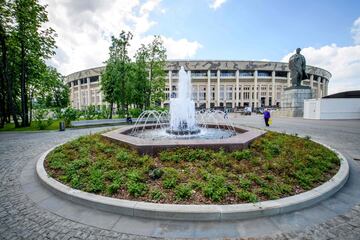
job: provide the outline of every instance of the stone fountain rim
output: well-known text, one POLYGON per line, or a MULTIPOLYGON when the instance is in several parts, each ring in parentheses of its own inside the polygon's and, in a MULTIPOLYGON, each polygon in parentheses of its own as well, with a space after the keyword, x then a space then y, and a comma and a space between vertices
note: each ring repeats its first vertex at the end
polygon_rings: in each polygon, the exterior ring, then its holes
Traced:
POLYGON ((307 192, 276 200, 265 201, 254 203, 223 205, 191 205, 163 204, 126 200, 111 198, 85 192, 71 188, 50 177, 45 170, 44 163, 46 157, 56 146, 45 152, 39 159, 36 164, 36 172, 40 182, 57 195, 79 204, 84 204, 97 209, 129 216, 154 219, 195 221, 213 221, 240 220, 261 217, 271 216, 299 210, 315 204, 329 197, 337 192, 346 182, 349 176, 349 165, 345 157, 339 152, 324 144, 318 142, 336 153, 340 159, 340 168, 336 174, 328 181, 317 187, 307 192))

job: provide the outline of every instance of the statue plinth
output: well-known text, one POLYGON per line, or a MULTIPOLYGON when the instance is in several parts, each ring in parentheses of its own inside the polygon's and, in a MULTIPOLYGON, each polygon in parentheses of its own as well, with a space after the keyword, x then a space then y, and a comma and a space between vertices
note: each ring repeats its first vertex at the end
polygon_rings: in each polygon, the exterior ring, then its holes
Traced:
POLYGON ((279 112, 280 117, 281 116, 294 117, 303 117, 304 107, 304 100, 307 99, 311 99, 313 95, 313 92, 311 88, 306 86, 294 86, 285 89, 281 97, 281 108, 279 112))

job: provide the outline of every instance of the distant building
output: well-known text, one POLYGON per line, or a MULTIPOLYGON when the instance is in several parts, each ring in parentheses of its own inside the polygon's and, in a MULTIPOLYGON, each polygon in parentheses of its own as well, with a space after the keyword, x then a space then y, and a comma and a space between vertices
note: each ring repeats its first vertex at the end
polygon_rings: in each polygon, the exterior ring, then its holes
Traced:
MULTIPOLYGON (((170 97, 176 97, 178 86, 178 71, 182 65, 186 70, 191 72, 192 90, 192 97, 197 107, 202 108, 224 107, 231 108, 251 106, 251 107, 280 106, 281 94, 285 88, 291 85, 288 63, 276 62, 250 61, 217 61, 205 60, 197 61, 193 61, 167 61, 166 72, 166 86, 164 90, 167 98, 161 105, 166 107, 169 103, 170 97)), ((98 106, 106 104, 103 100, 103 96, 100 90, 101 73, 105 67, 96 67, 98 68, 87 69, 73 73, 65 77, 66 81, 69 86, 71 91, 70 98, 72 107, 80 109, 90 105, 94 105, 98 106)), ((316 98, 327 96, 329 79, 331 78, 331 73, 323 69, 311 66, 307 66, 306 71, 308 74, 309 78, 301 83, 312 88, 316 98)))

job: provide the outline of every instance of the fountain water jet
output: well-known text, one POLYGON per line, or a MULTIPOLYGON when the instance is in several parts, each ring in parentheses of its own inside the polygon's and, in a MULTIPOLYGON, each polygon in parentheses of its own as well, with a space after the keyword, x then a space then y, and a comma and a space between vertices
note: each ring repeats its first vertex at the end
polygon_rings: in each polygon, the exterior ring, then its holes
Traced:
POLYGON ((184 67, 181 67, 179 74, 179 78, 178 87, 179 91, 178 98, 174 98, 170 100, 170 126, 166 131, 170 134, 181 135, 196 134, 200 132, 200 128, 198 128, 196 124, 195 103, 191 99, 191 79, 189 75, 185 72, 184 67))

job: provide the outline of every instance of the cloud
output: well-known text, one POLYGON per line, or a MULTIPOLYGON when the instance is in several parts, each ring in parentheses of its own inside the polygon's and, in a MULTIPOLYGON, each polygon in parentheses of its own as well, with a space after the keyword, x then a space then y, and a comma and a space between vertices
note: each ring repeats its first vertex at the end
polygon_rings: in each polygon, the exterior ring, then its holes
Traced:
POLYGON ((360 17, 356 19, 353 24, 351 31, 353 39, 355 44, 360 44, 360 17))
POLYGON ((218 8, 228 0, 212 0, 212 1, 209 6, 211 8, 215 10, 218 8))
MULTIPOLYGON (((42 0, 42 4, 48 4, 47 8, 49 19, 47 25, 55 29, 57 34, 56 43, 58 47, 56 54, 48 63, 57 68, 61 73, 65 75, 88 68, 102 66, 104 61, 108 58, 108 50, 111 43, 111 35, 118 36, 121 30, 131 31, 134 36, 129 49, 129 56, 133 56, 142 43, 148 43, 153 38, 146 33, 157 23, 151 19, 151 14, 155 12, 161 14, 165 13, 161 7, 161 0, 148 0, 144 1, 136 0, 104 0, 100 1, 96 0, 77 1, 65 0, 42 0)), ((168 56, 179 58, 192 57, 201 46, 201 44, 195 41, 192 42, 186 39, 173 39, 169 37, 163 36, 164 44, 168 51, 168 56)))
POLYGON ((193 57, 199 49, 203 47, 201 44, 196 41, 192 42, 184 38, 182 39, 177 40, 170 38, 169 38, 162 36, 162 38, 164 42, 164 46, 165 46, 167 50, 167 54, 169 59, 184 59, 193 57))
MULTIPOLYGON (((332 77, 329 82, 329 94, 334 93, 342 91, 355 90, 360 90, 360 57, 360 45, 340 47, 335 44, 331 44, 318 48, 309 47, 302 49, 301 53, 305 56, 308 65, 323 68, 331 73, 332 77)), ((288 62, 290 56, 295 53, 293 52, 283 57, 281 61, 288 62)))

